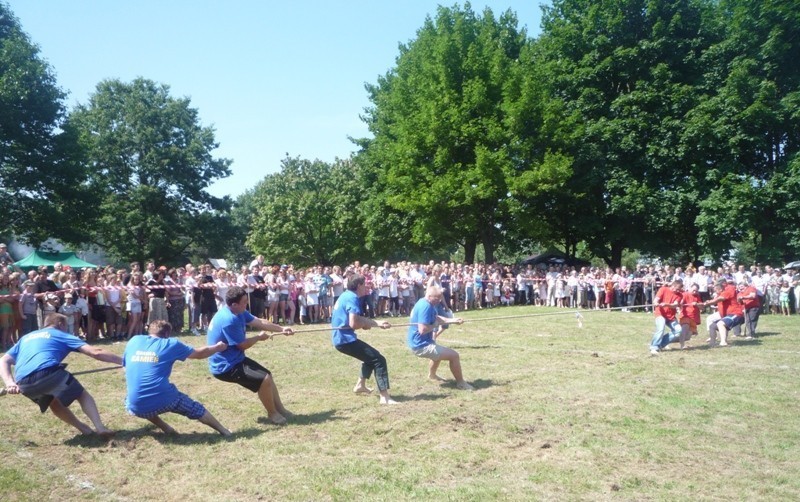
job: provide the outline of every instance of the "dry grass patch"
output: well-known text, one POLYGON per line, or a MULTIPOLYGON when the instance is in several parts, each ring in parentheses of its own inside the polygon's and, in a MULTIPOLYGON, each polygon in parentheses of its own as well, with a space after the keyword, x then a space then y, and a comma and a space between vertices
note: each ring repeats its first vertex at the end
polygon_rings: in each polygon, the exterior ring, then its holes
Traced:
MULTIPOLYGON (((750 499, 800 499, 800 422, 797 411, 796 376, 800 367, 800 331, 795 317, 763 316, 761 323, 762 338, 725 349, 696 349, 650 357, 646 349, 653 324, 651 314, 587 312, 582 330, 571 314, 468 323, 448 329, 441 342, 460 351, 467 379, 477 387, 474 392, 458 391, 451 382, 440 385, 426 380, 426 364, 405 350, 405 328, 362 333, 362 337, 388 357, 393 396, 402 404, 394 407, 379 407, 376 396, 355 396, 350 392, 358 374, 358 362, 333 350, 327 333, 306 333, 259 344, 249 353, 272 370, 286 405, 297 415, 287 427, 269 425, 254 393, 209 377, 205 362, 176 363, 173 380, 183 391, 204 403, 236 436, 227 441, 206 427, 178 416, 165 417, 181 434, 173 438, 156 431, 148 422, 128 416, 123 409, 124 382, 122 373, 106 372, 79 377, 93 394, 108 425, 121 431, 110 443, 78 437, 50 414, 42 415, 24 398, 9 396, 0 399, 0 452, 7 461, 0 471, 0 491, 5 501, 49 498, 247 500, 443 499, 558 499, 581 500, 750 499)), ((512 308, 466 313, 466 318, 550 312, 546 309, 512 308)), ((69 356, 71 370, 95 368, 99 364, 82 356, 69 356)), ((201 339, 186 336, 187 343, 200 344, 201 339)), ((109 347, 121 354, 122 344, 109 347)))

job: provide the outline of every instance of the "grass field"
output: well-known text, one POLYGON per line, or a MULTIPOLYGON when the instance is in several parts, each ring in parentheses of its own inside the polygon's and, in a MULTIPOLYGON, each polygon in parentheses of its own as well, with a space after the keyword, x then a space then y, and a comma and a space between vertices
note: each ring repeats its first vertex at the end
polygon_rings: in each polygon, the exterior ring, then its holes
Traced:
MULTIPOLYGON (((217 381, 209 375, 205 361, 177 362, 172 379, 180 389, 203 403, 236 436, 227 441, 203 425, 173 414, 164 418, 182 434, 167 437, 145 421, 127 415, 123 407, 124 375, 117 370, 78 377, 94 396, 107 425, 121 432, 110 442, 76 436, 70 428, 20 396, 0 397, 0 491, 3 500, 83 499, 116 500, 393 500, 416 499, 489 500, 800 500, 800 410, 798 388, 800 369, 800 324, 797 317, 762 316, 759 338, 726 348, 706 349, 703 335, 693 340, 694 349, 650 356, 647 349, 653 322, 652 314, 586 311, 582 329, 571 314, 477 322, 481 317, 547 313, 555 310, 518 307, 466 313, 467 324, 450 328, 439 342, 460 351, 466 377, 477 389, 471 393, 426 380, 426 365, 405 349, 405 328, 363 332, 360 337, 380 350, 388 358, 393 397, 402 403, 391 407, 377 405, 377 396, 356 396, 351 393, 360 363, 333 350, 328 332, 306 333, 257 344, 248 354, 272 370, 286 406, 296 414, 287 426, 270 425, 255 395, 239 387, 217 381)), ((73 372, 99 367, 100 363, 78 354, 67 359, 73 372)), ((204 339, 184 336, 183 341, 198 346, 204 339)), ((110 349, 121 354, 124 345, 110 345, 110 349)), ((445 365, 439 374, 450 376, 445 365)))

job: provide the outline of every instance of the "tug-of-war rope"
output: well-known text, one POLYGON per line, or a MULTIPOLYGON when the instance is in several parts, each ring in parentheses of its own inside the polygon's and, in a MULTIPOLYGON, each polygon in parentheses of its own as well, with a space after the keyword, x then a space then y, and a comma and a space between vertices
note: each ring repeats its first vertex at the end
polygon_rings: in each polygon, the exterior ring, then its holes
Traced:
MULTIPOLYGON (((568 309, 563 311, 503 316, 483 317, 472 319, 463 319, 463 323, 468 323, 488 321, 541 317, 563 315, 574 315, 578 324, 578 328, 583 328, 583 316, 581 312, 577 310, 568 309)), ((629 307, 620 307, 584 310, 584 313, 596 313, 635 308, 645 308, 657 306, 660 304, 646 304, 629 307)), ((117 365, 113 366, 86 370, 72 373, 73 376, 83 375, 100 372, 122 369, 123 366, 117 365)), ((293 331, 293 335, 298 334, 320 332, 346 328, 347 326, 338 327, 329 326, 293 331)), ((412 326, 418 323, 400 323, 394 324, 390 323, 392 325, 388 329, 412 326)), ((262 332, 262 334, 266 334, 270 340, 276 336, 285 336, 281 333, 272 333, 262 332)), ((0 388, 0 397, 7 394, 7 388, 0 388)))

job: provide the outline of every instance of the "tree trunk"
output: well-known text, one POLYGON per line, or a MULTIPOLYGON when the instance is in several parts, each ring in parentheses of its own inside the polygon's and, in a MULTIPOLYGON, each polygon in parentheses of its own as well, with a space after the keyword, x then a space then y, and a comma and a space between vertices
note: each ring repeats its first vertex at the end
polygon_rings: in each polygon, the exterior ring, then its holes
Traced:
POLYGON ((484 248, 485 258, 485 264, 492 264, 495 262, 494 257, 494 252, 495 248, 493 226, 489 226, 487 230, 483 234, 482 239, 482 243, 484 248))
POLYGON ((609 265, 613 270, 621 266, 622 253, 624 249, 624 245, 622 241, 616 241, 611 244, 611 259, 609 265))
POLYGON ((468 238, 464 244, 465 260, 466 264, 470 265, 474 264, 477 243, 476 239, 472 238, 468 238))

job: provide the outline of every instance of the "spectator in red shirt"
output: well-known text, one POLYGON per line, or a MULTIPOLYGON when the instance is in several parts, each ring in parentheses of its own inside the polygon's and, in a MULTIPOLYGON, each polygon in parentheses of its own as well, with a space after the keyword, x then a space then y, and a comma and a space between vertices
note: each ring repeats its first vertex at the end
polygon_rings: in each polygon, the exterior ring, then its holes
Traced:
POLYGON ((664 348, 671 343, 680 339, 681 333, 681 328, 676 316, 677 308, 681 305, 682 299, 681 291, 683 287, 683 283, 681 279, 676 279, 668 286, 662 286, 658 291, 654 299, 655 311, 655 320, 656 328, 651 341, 650 348, 651 355, 658 355, 660 350, 664 348), (665 333, 665 328, 669 328, 669 332, 665 333))
POLYGON ((761 303, 759 298, 758 291, 754 286, 744 281, 739 283, 739 291, 737 295, 737 302, 743 305, 745 323, 747 332, 745 339, 753 339, 756 335, 756 330, 761 308, 761 303))

